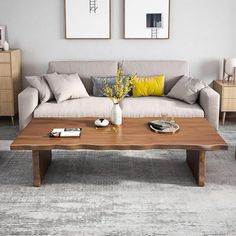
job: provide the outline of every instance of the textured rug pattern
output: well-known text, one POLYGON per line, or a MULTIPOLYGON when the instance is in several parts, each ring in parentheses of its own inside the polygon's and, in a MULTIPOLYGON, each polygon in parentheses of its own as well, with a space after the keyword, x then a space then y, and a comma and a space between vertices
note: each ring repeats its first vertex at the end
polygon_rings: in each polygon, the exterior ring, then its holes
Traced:
POLYGON ((52 163, 47 174, 43 185, 39 188, 32 188, 32 165, 30 152, 18 152, 0 151, 0 235, 92 235, 96 236, 105 235, 182 235, 236 235, 236 162, 233 156, 235 150, 231 147, 229 151, 212 152, 207 155, 207 170, 206 187, 202 188, 197 186, 185 161, 185 151, 155 151, 101 152, 88 151, 78 152, 54 152, 52 163))
POLYGON ((0 140, 14 140, 17 135, 19 132, 19 126, 17 125, 14 126, 10 124, 8 125, 3 125, 5 126, 0 125, 0 140))

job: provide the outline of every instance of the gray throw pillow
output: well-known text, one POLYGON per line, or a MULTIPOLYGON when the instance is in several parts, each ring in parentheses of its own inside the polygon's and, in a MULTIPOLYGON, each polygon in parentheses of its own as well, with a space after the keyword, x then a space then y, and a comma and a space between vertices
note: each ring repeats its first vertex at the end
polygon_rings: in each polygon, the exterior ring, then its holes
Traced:
MULTIPOLYGON (((116 83, 116 76, 112 76, 110 77, 91 77, 93 84, 93 95, 97 97, 103 97, 105 96, 103 90, 104 92, 104 85, 105 87, 104 80, 105 79, 108 86, 114 86, 116 83)), ((126 81, 130 78, 129 77, 128 75, 127 78, 126 76, 123 82, 125 86, 126 81)), ((126 95, 129 96, 129 94, 126 95)))
POLYGON ((53 94, 47 82, 44 78, 43 76, 27 76, 25 77, 28 82, 32 87, 37 89, 39 93, 39 95, 40 103, 44 103, 50 100, 53 100, 54 98, 53 94))
POLYGON ((58 103, 62 102, 66 100, 80 98, 89 97, 89 96, 78 74, 69 74, 71 75, 64 74, 60 74, 54 73, 56 74, 50 74, 44 75, 45 79, 46 79, 52 91, 57 102, 58 103))
POLYGON ((167 97, 178 99, 190 104, 192 104, 196 103, 197 99, 198 99, 199 93, 202 89, 208 86, 207 83, 199 79, 195 79, 190 77, 184 76, 174 85, 174 86, 171 90, 167 95, 167 97))

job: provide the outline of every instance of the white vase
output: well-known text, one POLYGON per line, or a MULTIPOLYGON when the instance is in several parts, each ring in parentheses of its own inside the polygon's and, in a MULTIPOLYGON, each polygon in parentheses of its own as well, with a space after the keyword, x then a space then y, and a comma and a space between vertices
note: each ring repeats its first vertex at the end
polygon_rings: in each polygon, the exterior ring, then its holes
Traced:
POLYGON ((112 124, 117 125, 121 125, 122 123, 122 111, 119 104, 114 104, 112 108, 111 115, 111 120, 112 124))
POLYGON ((9 43, 6 41, 4 41, 3 47, 4 51, 9 51, 9 43))

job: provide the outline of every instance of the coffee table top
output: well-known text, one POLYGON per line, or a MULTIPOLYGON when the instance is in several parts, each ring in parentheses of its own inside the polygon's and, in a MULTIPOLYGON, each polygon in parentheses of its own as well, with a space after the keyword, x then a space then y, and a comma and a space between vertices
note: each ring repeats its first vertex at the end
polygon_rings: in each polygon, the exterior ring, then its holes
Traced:
POLYGON ((108 150, 134 150, 157 149, 176 149, 199 150, 207 151, 220 150, 227 150, 228 146, 224 140, 220 137, 216 131, 205 118, 176 118, 176 122, 180 125, 180 130, 174 134, 161 134, 151 131, 147 124, 148 122, 157 119, 155 118, 124 118, 122 125, 118 127, 110 126, 103 128, 95 128, 94 123, 94 118, 86 118, 72 119, 68 118, 64 119, 58 118, 34 118, 29 124, 18 136, 11 145, 11 150, 41 150, 64 149, 68 150, 83 149, 108 150), (64 128, 67 127, 82 127, 82 133, 80 138, 49 138, 48 133, 54 128, 64 128))

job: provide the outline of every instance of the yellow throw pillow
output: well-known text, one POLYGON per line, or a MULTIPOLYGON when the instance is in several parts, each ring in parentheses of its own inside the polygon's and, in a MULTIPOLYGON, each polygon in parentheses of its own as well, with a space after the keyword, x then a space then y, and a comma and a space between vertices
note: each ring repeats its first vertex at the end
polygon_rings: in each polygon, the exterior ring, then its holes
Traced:
POLYGON ((163 75, 158 75, 160 76, 144 77, 135 77, 134 80, 133 96, 137 97, 144 96, 163 96, 164 94, 164 84, 165 76, 163 75))

